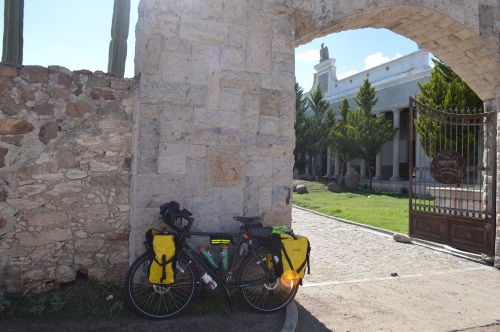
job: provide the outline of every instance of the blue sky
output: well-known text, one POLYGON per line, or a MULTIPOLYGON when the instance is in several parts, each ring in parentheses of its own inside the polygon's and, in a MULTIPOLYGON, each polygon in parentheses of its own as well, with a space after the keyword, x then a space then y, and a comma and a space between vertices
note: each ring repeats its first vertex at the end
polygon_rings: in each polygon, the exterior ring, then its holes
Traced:
MULTIPOLYGON (((48 1, 34 0, 25 0, 23 65, 59 65, 72 70, 82 69, 107 71, 108 55, 113 7, 114 0, 52 0, 48 1)), ((338 78, 364 70, 417 50, 417 43, 384 29, 363 29, 342 32, 319 38, 296 49, 296 79, 306 92, 310 89, 313 81, 314 65, 319 62, 319 51, 323 42, 328 47, 330 57, 336 59, 337 73, 338 78)), ((125 76, 132 77, 135 40, 135 25, 137 21, 137 7, 140 0, 131 0, 130 28, 125 76)), ((0 17, 3 17, 4 1, 0 1, 0 17)), ((3 35, 3 21, 0 25, 0 35, 3 35)))

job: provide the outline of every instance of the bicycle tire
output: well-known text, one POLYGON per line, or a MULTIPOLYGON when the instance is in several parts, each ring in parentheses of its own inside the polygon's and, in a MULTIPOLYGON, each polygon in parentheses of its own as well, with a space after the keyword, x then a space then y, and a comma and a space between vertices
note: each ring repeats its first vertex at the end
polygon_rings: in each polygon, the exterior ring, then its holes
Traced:
POLYGON ((248 255, 241 264, 238 270, 237 277, 237 283, 241 284, 254 281, 262 281, 262 284, 252 286, 240 287, 240 294, 245 303, 253 310, 262 313, 273 313, 283 309, 293 300, 298 290, 298 283, 290 287, 283 285, 281 278, 274 275, 273 268, 269 269, 266 264, 265 268, 261 263, 266 261, 268 257, 273 257, 272 252, 270 247, 261 247, 248 255))
POLYGON ((158 285, 149 283, 148 278, 149 255, 146 253, 137 258, 130 267, 127 274, 125 282, 125 288, 126 298, 135 313, 143 317, 156 320, 167 319, 173 318, 186 310, 195 300, 198 295, 199 287, 199 278, 196 263, 185 254, 181 254, 177 262, 175 281, 173 284, 165 285, 158 285))

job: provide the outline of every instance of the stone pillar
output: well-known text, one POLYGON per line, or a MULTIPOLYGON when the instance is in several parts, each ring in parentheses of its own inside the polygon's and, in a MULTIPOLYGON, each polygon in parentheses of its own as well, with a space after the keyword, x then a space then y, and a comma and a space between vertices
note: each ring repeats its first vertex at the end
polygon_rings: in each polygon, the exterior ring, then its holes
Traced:
POLYGON ((332 162, 332 151, 331 147, 328 147, 327 152, 327 172, 326 176, 331 176, 332 162))
POLYGON ((376 173, 374 177, 373 176, 373 180, 381 180, 382 176, 382 152, 380 151, 376 156, 376 173))
POLYGON ((352 169, 352 162, 350 159, 349 162, 348 160, 346 164, 347 172, 348 172, 351 167, 352 169))
POLYGON ((335 154, 335 155, 334 176, 338 179, 340 176, 340 169, 341 163, 340 156, 339 158, 337 151, 335 154))
POLYGON ((360 178, 361 180, 366 178, 366 165, 364 160, 360 160, 360 178))
POLYGON ((134 116, 134 152, 132 188, 130 250, 132 259, 137 253, 133 245, 143 250, 142 243, 145 229, 151 225, 158 225, 157 216, 161 204, 174 199, 193 213, 197 229, 227 232, 237 231, 239 227, 231 218, 236 215, 261 216, 264 223, 272 225, 291 225, 291 200, 295 139, 294 124, 295 120, 294 23, 292 6, 277 7, 252 1, 210 1, 140 0, 136 33, 135 72, 141 75, 139 94, 134 116))
MULTIPOLYGON (((400 153, 399 149, 400 145, 400 134, 399 130, 394 134, 393 141, 393 173, 391 178, 389 179, 392 181, 398 181, 402 179, 399 175, 400 153)), ((400 128, 400 114, 401 110, 398 109, 393 111, 393 128, 395 129, 400 128)))

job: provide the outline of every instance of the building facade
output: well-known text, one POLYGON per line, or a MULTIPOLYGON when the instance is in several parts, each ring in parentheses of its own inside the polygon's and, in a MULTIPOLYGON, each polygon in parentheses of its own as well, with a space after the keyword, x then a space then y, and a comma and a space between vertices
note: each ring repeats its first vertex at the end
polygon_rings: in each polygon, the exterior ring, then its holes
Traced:
MULTIPOLYGON (((371 84, 376 90, 378 101, 373 110, 376 115, 383 115, 392 121, 394 128, 399 128, 392 140, 386 142, 377 156, 374 180, 374 188, 398 191, 407 186, 408 179, 409 143, 409 97, 415 97, 420 91, 418 85, 430 80, 432 69, 429 64, 429 52, 423 49, 419 49, 414 52, 391 61, 339 80, 336 73, 335 58, 324 58, 315 67, 314 82, 312 88, 305 96, 307 96, 320 86, 333 109, 337 110, 343 99, 347 97, 351 110, 357 107, 354 99, 365 79, 368 78, 371 84)), ((341 161, 330 148, 326 156, 316 157, 313 164, 314 169, 305 171, 317 175, 324 175, 338 177, 343 174, 341 161)), ((364 164, 357 160, 353 160, 351 165, 359 171, 362 178, 367 174, 364 164)), ((417 163, 429 161, 417 161, 417 163)))

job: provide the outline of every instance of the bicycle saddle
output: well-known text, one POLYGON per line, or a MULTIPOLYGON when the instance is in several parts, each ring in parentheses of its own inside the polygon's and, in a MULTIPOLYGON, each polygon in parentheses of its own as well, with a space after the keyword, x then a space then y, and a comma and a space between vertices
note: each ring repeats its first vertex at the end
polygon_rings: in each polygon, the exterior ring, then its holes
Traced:
POLYGON ((248 217, 238 216, 234 216, 233 219, 242 223, 246 225, 250 225, 254 224, 259 223, 261 219, 260 216, 248 217))

